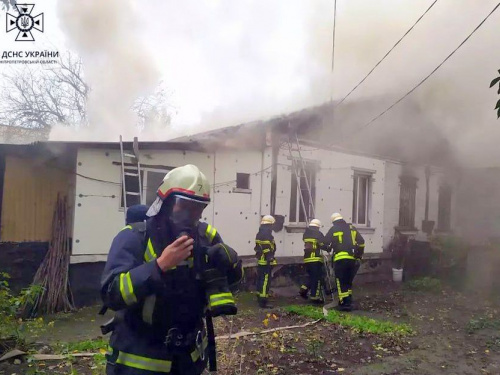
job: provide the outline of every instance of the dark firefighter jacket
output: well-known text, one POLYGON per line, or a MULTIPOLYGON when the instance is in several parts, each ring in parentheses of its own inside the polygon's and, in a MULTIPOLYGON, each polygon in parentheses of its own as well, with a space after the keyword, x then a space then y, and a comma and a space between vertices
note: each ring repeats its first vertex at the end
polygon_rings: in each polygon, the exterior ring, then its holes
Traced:
POLYGON ((321 250, 324 246, 325 239, 319 228, 315 227, 307 227, 303 235, 304 247, 304 262, 307 263, 319 262, 323 262, 323 258, 321 252, 321 250))
MULTIPOLYGON (((105 306, 117 312, 115 316, 116 325, 110 339, 110 346, 119 354, 116 362, 128 366, 158 372, 168 372, 172 364, 165 342, 170 329, 175 328, 186 337, 192 337, 193 332, 203 331, 203 320, 206 298, 199 277, 200 262, 205 260, 203 252, 206 247, 222 242, 222 238, 213 227, 205 223, 200 223, 197 232, 192 236, 195 240, 194 255, 172 269, 162 272, 156 261, 165 247, 160 243, 170 243, 174 241, 163 238, 153 224, 153 219, 149 219, 146 225, 142 224, 142 230, 137 230, 137 224, 126 226, 113 240, 101 282, 101 293, 105 306)), ((237 282, 242 278, 242 270, 234 268, 227 276, 230 284, 237 282)), ((195 363, 200 357, 200 351, 190 349, 188 352, 195 363)), ((206 336, 201 347, 206 348, 206 336)))
POLYGON ((335 221, 325 237, 326 239, 326 247, 333 250, 333 260, 336 261, 343 259, 361 259, 364 252, 365 242, 363 238, 352 224, 347 223, 342 219, 335 221))
POLYGON ((272 232, 273 224, 264 224, 260 226, 260 227, 255 240, 256 245, 255 245, 254 249, 256 253, 256 257, 259 265, 276 265, 275 254, 276 250, 276 246, 272 232))

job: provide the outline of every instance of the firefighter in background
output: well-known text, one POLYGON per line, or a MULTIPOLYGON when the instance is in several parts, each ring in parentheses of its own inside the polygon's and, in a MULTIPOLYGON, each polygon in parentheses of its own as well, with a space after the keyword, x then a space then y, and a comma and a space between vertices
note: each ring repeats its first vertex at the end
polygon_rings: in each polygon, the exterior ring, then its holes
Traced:
POLYGON ((310 291, 310 300, 314 303, 320 304, 324 302, 324 289, 325 285, 324 276, 324 260, 321 251, 324 246, 325 239, 320 230, 321 224, 320 220, 314 218, 309 224, 303 235, 304 247, 304 261, 308 277, 307 283, 301 286, 299 293, 302 298, 307 299, 310 291))
POLYGON ((147 217, 147 212, 149 208, 147 205, 138 204, 136 205, 131 206, 127 209, 126 218, 126 225, 143 222, 143 221, 147 220, 148 216, 147 217))
POLYGON ((340 213, 335 213, 331 215, 332 226, 325 237, 326 245, 329 250, 333 251, 334 270, 338 292, 339 304, 338 309, 342 311, 352 311, 352 284, 364 252, 365 243, 363 238, 354 226, 345 221, 340 213))
POLYGON ((275 219, 272 215, 267 215, 262 218, 255 242, 256 244, 254 249, 256 253, 257 263, 257 294, 258 303, 261 308, 271 308, 268 304, 268 300, 271 281, 271 275, 272 267, 276 265, 277 263, 275 258, 276 246, 272 232, 275 223, 275 219))
POLYGON ((211 371, 215 370, 215 340, 212 317, 237 312, 229 285, 239 282, 243 275, 243 269, 235 251, 223 243, 222 238, 212 226, 199 221, 203 211, 210 201, 210 185, 204 175, 194 164, 172 169, 165 177, 157 192, 157 198, 147 212, 148 220, 127 225, 113 240, 102 277, 101 292, 105 307, 116 311, 110 342, 111 351, 107 356, 106 375, 158 375, 167 373, 197 375, 203 372, 209 359, 211 371))

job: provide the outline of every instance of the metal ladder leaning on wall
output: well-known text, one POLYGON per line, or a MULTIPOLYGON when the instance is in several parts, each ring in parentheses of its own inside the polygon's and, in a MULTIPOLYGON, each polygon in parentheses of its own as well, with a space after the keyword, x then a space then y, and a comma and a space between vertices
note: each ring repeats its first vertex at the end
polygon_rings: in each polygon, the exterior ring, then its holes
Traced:
POLYGON ((143 202, 142 196, 143 197, 140 160, 139 155, 139 147, 138 138, 134 136, 132 150, 124 150, 124 146, 121 134, 120 136, 121 171, 122 181, 122 188, 124 212, 126 219, 127 210, 129 206, 128 203, 131 201, 127 198, 133 196, 138 197, 139 204, 143 202), (126 165, 127 157, 131 161, 126 165))
POLYGON ((312 196, 311 187, 307 175, 305 165, 300 149, 300 145, 298 137, 295 131, 293 141, 296 146, 296 150, 293 149, 292 144, 292 138, 290 134, 288 136, 288 148, 292 164, 292 169, 297 181, 297 187, 302 191, 301 180, 303 176, 305 182, 309 200, 309 207, 306 207, 302 194, 299 191, 299 198, 301 205, 307 224, 309 224, 310 220, 309 214, 311 213, 313 218, 315 217, 315 209, 312 196), (297 153, 294 156, 294 151, 297 153))
MULTIPOLYGON (((309 207, 306 207, 301 191, 298 192, 302 210, 303 210, 307 225, 309 225, 309 213, 311 213, 313 218, 316 217, 311 188, 306 172, 305 163, 300 150, 300 144, 296 131, 294 134, 294 141, 296 148, 296 155, 294 155, 292 144, 292 138, 290 134, 288 136, 288 148, 290 157, 292 164, 292 169, 297 181, 297 187, 301 190, 301 178, 303 177, 306 183, 306 187, 309 197, 309 207)), ((334 301, 332 280, 333 278, 333 271, 330 267, 329 256, 323 254, 324 260, 325 276, 329 294, 334 301)))

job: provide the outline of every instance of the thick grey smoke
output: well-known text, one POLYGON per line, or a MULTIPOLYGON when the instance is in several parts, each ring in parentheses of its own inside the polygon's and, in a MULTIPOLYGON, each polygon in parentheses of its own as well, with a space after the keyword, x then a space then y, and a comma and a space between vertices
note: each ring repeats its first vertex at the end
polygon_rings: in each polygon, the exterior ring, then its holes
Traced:
POLYGON ((117 140, 119 133, 129 137, 138 132, 135 126, 137 120, 131 109, 133 103, 140 96, 153 90, 159 79, 159 73, 152 57, 140 38, 139 28, 136 22, 139 13, 129 0, 75 0, 67 1, 59 0, 58 9, 61 26, 68 39, 69 47, 75 49, 82 58, 85 67, 86 79, 92 90, 88 99, 88 107, 89 129, 80 129, 76 132, 60 126, 53 128, 51 139, 68 139, 68 138, 100 140, 117 140))
MULTIPOLYGON (((500 149, 497 144, 500 137, 500 125, 493 110, 496 100, 496 92, 488 87, 498 68, 500 55, 496 48, 497 42, 495 34, 500 14, 494 14, 483 26, 446 64, 415 92, 385 115, 367 127, 363 126, 387 108, 414 86, 446 57, 479 23, 493 8, 497 2, 465 0, 459 1, 443 0, 438 3, 404 41, 360 88, 356 91, 326 119, 322 132, 323 137, 329 136, 333 142, 362 147, 369 152, 398 154, 410 161, 440 163, 441 159, 452 154, 459 166, 495 166, 500 157, 500 149)), ((344 24, 338 22, 337 57, 334 97, 338 99, 359 81, 362 77, 428 6, 432 1, 417 1, 417 6, 408 8, 408 2, 392 2, 384 1, 361 8, 361 1, 353 1, 345 4, 345 18, 350 19, 356 14, 361 22, 344 24)))
MULTIPOLYGON (((167 134, 161 126, 147 134, 139 135, 144 139, 165 139, 278 115, 339 98, 349 91, 423 12, 432 0, 382 0, 375 2, 363 0, 338 1, 335 71, 332 79, 331 69, 333 2, 328 0, 308 2, 302 0, 250 1, 213 0, 195 1, 152 0, 140 4, 141 8, 134 9, 130 2, 79 0, 59 2, 61 23, 72 44, 84 59, 87 76, 93 88, 89 111, 93 127, 104 133, 92 139, 116 139, 116 135, 134 127, 135 119, 130 110, 131 103, 160 79, 159 66, 166 85, 173 91, 172 101, 180 113, 173 120, 173 130, 167 134), (156 18, 142 18, 140 29, 132 22, 143 14, 156 14, 156 18), (147 50, 154 50, 154 55, 148 55, 147 50)), ((325 117, 324 134, 347 145, 360 145, 371 151, 398 148, 410 159, 439 153, 441 142, 457 155, 457 160, 468 165, 489 165, 499 157, 496 139, 500 139, 500 129, 493 110, 497 94, 487 86, 496 73, 500 54, 496 48, 496 28, 500 15, 496 13, 444 67, 410 97, 379 120, 362 131, 357 130, 405 93, 450 53, 496 4, 494 0, 440 0, 424 19, 365 83, 332 115, 325 117)))

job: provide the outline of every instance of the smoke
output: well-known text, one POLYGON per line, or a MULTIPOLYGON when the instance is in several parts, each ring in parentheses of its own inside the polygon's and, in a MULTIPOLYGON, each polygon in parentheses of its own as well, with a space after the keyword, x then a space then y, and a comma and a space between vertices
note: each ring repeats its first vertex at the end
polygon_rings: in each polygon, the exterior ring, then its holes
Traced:
MULTIPOLYGON (((401 97, 437 66, 479 23, 496 5, 495 1, 480 2, 469 0, 456 1, 440 1, 366 81, 341 105, 323 121, 322 138, 348 146, 417 163, 447 164, 452 161, 455 166, 495 166, 500 156, 500 149, 497 145, 500 134, 500 127, 493 109, 497 99, 495 90, 489 89, 489 83, 496 75, 500 54, 496 49, 495 30, 500 14, 494 14, 474 36, 425 83, 402 102, 376 121, 367 126, 369 122, 401 97)), ((429 5, 430 1, 418 1, 416 8, 408 7, 408 2, 390 2, 384 1, 361 8, 361 1, 353 1, 345 4, 344 20, 353 18, 348 14, 356 14, 362 22, 346 24, 338 23, 337 57, 334 98, 339 99, 360 80, 429 5)))
MULTIPOLYGON (((136 117, 130 112, 131 103, 162 79, 173 94, 169 99, 178 111, 168 132, 160 124, 149 132, 140 134, 141 139, 166 139, 274 116, 341 98, 359 81, 427 8, 432 0, 378 1, 354 0, 337 2, 337 18, 334 74, 331 73, 333 2, 328 0, 308 2, 302 0, 250 1, 211 0, 195 1, 151 0, 134 9, 129 2, 79 0, 59 2, 61 23, 70 43, 83 56, 87 78, 92 87, 89 110, 92 131, 86 136, 80 131, 73 136, 82 139, 116 139, 117 134, 135 133, 136 117)), ((367 128, 361 128, 415 85, 450 53, 496 4, 494 0, 440 0, 385 61, 377 69, 332 115, 330 111, 323 121, 322 138, 347 146, 363 147, 367 152, 399 154, 410 160, 453 155, 457 163, 469 165, 488 165, 498 158, 500 127, 492 110, 498 95, 487 87, 497 71, 496 26, 500 13, 495 15, 435 74, 407 99, 367 128)))
POLYGON ((136 123, 138 118, 130 111, 134 101, 140 96, 152 91, 159 80, 159 72, 148 50, 144 47, 136 21, 139 14, 138 10, 133 8, 130 0, 77 0, 67 1, 59 0, 58 7, 60 23, 68 41, 69 47, 75 49, 82 58, 85 68, 85 78, 92 89, 88 98, 88 114, 89 126, 75 130, 57 126, 53 130, 50 137, 52 139, 107 140, 117 140, 119 134, 129 137, 137 133, 136 123))

